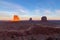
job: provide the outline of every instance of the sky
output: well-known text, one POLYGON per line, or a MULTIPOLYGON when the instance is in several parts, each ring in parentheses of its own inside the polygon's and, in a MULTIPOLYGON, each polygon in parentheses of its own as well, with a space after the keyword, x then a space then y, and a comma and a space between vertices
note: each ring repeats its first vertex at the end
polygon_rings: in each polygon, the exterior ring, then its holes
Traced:
POLYGON ((40 20, 42 16, 46 16, 48 19, 49 20, 60 20, 60 0, 0 0, 0 20, 12 20, 13 19, 13 15, 18 15, 19 16, 21 20, 28 20, 31 16, 33 20, 40 20))

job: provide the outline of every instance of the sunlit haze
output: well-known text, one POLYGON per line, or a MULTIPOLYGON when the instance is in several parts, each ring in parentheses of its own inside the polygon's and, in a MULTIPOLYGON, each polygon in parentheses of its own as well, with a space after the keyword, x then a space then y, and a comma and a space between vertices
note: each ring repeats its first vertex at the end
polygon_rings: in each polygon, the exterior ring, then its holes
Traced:
POLYGON ((41 20, 39 19, 43 16, 45 16, 49 19, 47 20, 60 20, 59 16, 60 18, 60 0, 0 0, 0 20, 13 20, 13 16, 15 15, 19 16, 20 20, 29 20, 29 19, 31 16, 33 20, 41 20))

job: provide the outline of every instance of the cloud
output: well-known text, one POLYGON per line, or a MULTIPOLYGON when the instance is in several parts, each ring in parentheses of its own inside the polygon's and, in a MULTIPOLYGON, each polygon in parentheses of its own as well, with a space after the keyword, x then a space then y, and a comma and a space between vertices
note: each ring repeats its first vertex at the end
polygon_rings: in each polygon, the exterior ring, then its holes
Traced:
POLYGON ((5 19, 3 20, 7 19, 12 18, 12 14, 13 16, 14 14, 20 16, 20 15, 24 16, 29 14, 29 10, 26 9, 20 5, 8 2, 4 1, 0 1, 0 16, 1 18, 0 19, 5 19))
POLYGON ((50 17, 56 17, 54 16, 58 17, 56 16, 60 15, 60 10, 57 9, 53 11, 48 9, 39 9, 41 8, 37 9, 33 9, 35 10, 31 9, 34 11, 31 11, 27 9, 22 6, 17 4, 4 1, 0 1, 0 16, 4 18, 5 17, 11 18, 13 14, 14 15, 15 14, 21 16, 23 20, 25 17, 27 20, 29 17, 33 17, 33 19, 40 19, 37 17, 40 17, 44 15, 48 17, 52 16, 50 17), (28 18, 26 18, 26 17, 27 17, 28 18), (24 17, 24 18, 23 18, 23 17, 24 17))
POLYGON ((60 14, 60 10, 55 10, 55 13, 60 14))
POLYGON ((44 13, 46 14, 50 14, 53 13, 49 10, 45 10, 44 13))
POLYGON ((34 9, 35 14, 40 14, 40 9, 36 9, 35 11, 34 9))
POLYGON ((39 16, 41 14, 41 10, 39 9, 35 9, 29 13, 31 13, 31 16, 39 16))
MULTIPOLYGON (((24 15, 28 13, 28 10, 21 6, 16 4, 3 1, 1 1, 0 3, 0 7, 1 5, 3 9, 4 7, 4 10, 14 12, 18 12, 16 14, 24 15)), ((13 14, 14 14, 14 13, 13 12, 13 14)))

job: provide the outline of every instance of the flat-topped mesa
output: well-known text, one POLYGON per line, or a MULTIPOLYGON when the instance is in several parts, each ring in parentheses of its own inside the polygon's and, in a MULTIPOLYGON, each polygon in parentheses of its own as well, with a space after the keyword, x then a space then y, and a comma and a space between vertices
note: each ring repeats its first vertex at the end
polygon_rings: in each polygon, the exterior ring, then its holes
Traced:
POLYGON ((42 22, 47 22, 47 17, 46 16, 42 16, 41 19, 42 22))

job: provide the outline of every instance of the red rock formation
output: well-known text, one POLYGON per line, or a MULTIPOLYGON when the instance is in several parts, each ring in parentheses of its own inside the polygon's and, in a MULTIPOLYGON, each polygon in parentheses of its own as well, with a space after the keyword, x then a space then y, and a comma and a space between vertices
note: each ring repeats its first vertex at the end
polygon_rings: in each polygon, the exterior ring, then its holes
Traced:
POLYGON ((19 17, 16 15, 14 15, 13 21, 20 21, 19 17))

